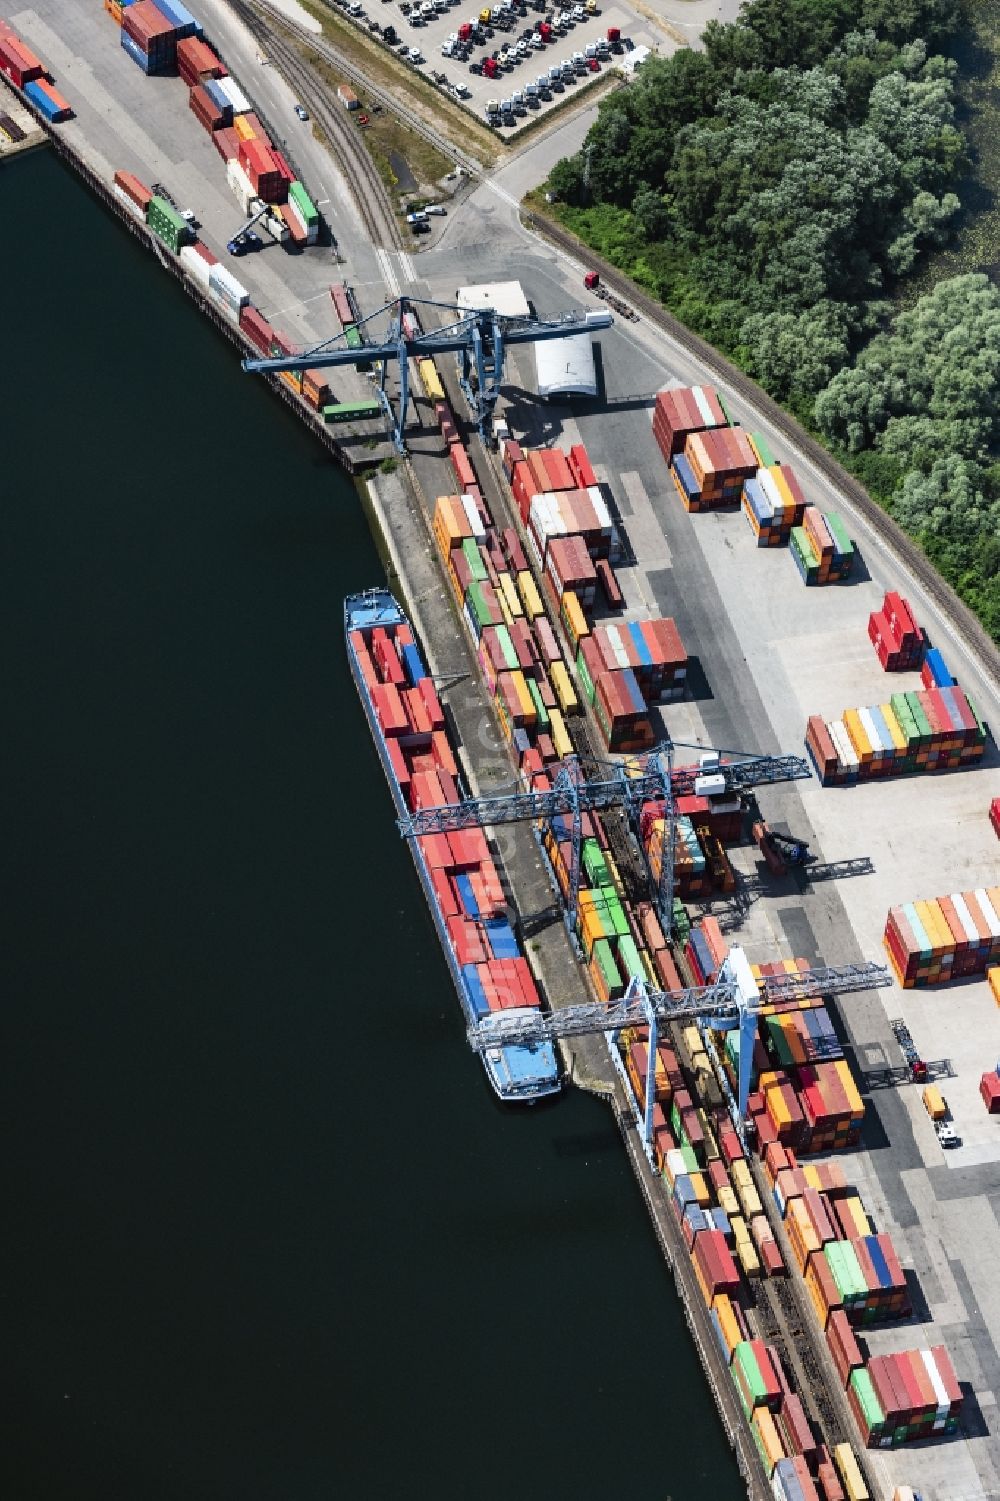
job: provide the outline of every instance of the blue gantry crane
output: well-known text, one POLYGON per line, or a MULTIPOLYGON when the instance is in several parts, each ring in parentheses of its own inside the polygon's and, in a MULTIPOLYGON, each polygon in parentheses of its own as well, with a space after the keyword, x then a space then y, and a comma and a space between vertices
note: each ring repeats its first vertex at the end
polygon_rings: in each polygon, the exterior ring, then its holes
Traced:
POLYGON ((554 785, 546 791, 519 790, 507 795, 465 799, 458 803, 420 809, 397 821, 403 837, 524 821, 540 821, 568 815, 572 816, 570 876, 566 900, 567 915, 575 912, 579 883, 583 812, 624 807, 638 836, 643 803, 663 801, 665 826, 663 848, 658 879, 643 856, 661 923, 668 936, 673 927, 675 799, 687 795, 722 796, 745 792, 754 786, 810 777, 808 761, 798 756, 761 756, 686 746, 699 752, 697 765, 674 766, 675 749, 685 743, 667 739, 655 751, 625 760, 582 762, 576 755, 565 759, 550 772, 554 785))
MULTIPOLYGON (((892 982, 887 966, 871 962, 831 968, 825 967, 756 980, 743 950, 735 946, 729 952, 714 983, 677 991, 661 992, 635 978, 621 1000, 607 1004, 589 1003, 557 1007, 548 1013, 496 1013, 468 1028, 468 1041, 475 1051, 511 1044, 526 1044, 601 1033, 613 1037, 625 1029, 647 1028, 648 1044, 643 1135, 645 1149, 651 1156, 657 1044, 661 1029, 672 1022, 695 1021, 705 1030, 740 1030, 738 1090, 735 1100, 726 1088, 734 1124, 744 1139, 753 1048, 760 1008, 764 1004, 819 995, 829 997, 876 988, 892 982)), ((722 1083, 726 1075, 717 1068, 722 1083)))
POLYGON ((555 320, 505 316, 489 308, 468 310, 456 305, 401 297, 354 324, 364 340, 360 348, 348 348, 345 331, 299 355, 244 359, 242 368, 249 373, 293 371, 377 362, 379 373, 379 399, 391 427, 397 451, 405 452, 404 433, 409 392, 408 360, 453 353, 459 356, 459 381, 484 440, 489 438, 494 410, 500 390, 507 347, 595 332, 612 325, 613 317, 606 309, 570 314, 555 320), (407 315, 417 306, 436 308, 451 316, 451 322, 434 330, 406 332, 407 315), (394 413, 385 380, 389 361, 399 364, 399 414, 394 413), (381 318, 389 319, 384 337, 368 340, 366 330, 381 318))

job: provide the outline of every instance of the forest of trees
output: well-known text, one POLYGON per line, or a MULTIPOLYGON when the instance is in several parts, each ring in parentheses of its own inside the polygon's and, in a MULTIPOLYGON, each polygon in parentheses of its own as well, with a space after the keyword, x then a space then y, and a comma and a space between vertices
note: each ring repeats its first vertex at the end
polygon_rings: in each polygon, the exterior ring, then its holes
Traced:
POLYGON ((648 59, 633 84, 606 99, 580 153, 555 165, 547 185, 566 224, 661 298, 683 321, 724 350, 852 464, 878 499, 907 527, 1000 640, 1000 414, 996 392, 1000 349, 1000 296, 984 276, 966 275, 941 283, 906 312, 897 312, 907 279, 954 230, 967 152, 955 111, 955 64, 945 54, 959 16, 956 0, 749 0, 733 25, 709 24, 701 51, 681 49, 668 59, 648 59))

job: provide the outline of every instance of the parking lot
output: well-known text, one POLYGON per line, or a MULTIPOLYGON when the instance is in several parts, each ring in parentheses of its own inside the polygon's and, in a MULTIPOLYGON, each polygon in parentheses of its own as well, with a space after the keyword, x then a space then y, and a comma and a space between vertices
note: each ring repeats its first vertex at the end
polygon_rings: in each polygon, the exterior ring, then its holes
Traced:
POLYGON ((345 15, 360 28, 380 37, 397 55, 406 57, 420 73, 461 101, 481 119, 489 119, 502 133, 522 127, 587 83, 606 74, 635 44, 636 18, 620 4, 601 7, 594 1, 559 6, 551 0, 501 0, 490 8, 474 9, 467 0, 365 0, 336 0, 345 15))

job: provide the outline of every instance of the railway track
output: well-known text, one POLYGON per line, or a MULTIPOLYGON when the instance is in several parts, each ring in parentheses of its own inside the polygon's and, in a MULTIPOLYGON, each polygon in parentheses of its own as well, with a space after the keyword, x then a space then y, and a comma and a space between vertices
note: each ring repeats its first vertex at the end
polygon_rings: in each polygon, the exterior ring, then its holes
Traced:
MULTIPOLYGON (((365 231, 373 245, 391 249, 401 249, 399 228, 387 191, 358 130, 345 110, 329 102, 327 87, 314 70, 256 8, 243 0, 230 0, 231 7, 295 91, 336 150, 354 197, 365 231)), ((315 39, 303 32, 303 38, 315 45, 315 39)))
POLYGON ((531 214, 523 216, 524 225, 600 274, 602 279, 723 383, 728 386, 802 454, 841 493, 887 549, 915 576, 923 589, 975 655, 982 670, 996 691, 1000 691, 1000 650, 971 610, 963 603, 916 544, 868 494, 864 487, 789 415, 746 375, 611 265, 546 216, 531 214))

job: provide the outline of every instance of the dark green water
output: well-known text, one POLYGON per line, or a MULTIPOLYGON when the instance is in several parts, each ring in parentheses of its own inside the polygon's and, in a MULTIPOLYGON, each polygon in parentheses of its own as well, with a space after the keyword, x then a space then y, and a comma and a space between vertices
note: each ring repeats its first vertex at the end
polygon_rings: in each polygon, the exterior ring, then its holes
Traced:
POLYGON ((5 343, 0 604, 4 730, 0 1161, 3 1165, 1 1494, 10 1501, 327 1501, 331 1497, 543 1498, 737 1498, 742 1491, 617 1136, 601 1106, 577 1095, 538 1113, 502 1113, 465 1048, 458 1009, 344 664, 340 612, 343 593, 381 577, 376 553, 353 491, 154 264, 55 161, 41 154, 1 171, 8 217, 33 233, 3 238, 5 343))

